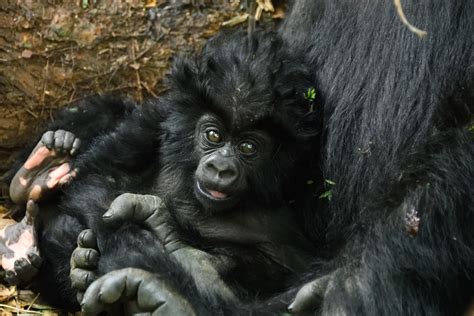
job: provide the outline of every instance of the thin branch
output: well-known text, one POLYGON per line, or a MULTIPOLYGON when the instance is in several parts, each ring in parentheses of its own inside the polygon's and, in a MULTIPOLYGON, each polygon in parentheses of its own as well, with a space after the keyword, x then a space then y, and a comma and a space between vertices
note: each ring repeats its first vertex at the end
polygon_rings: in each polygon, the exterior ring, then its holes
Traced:
POLYGON ((427 32, 423 30, 419 29, 411 24, 407 19, 403 11, 403 9, 400 0, 394 0, 394 4, 396 8, 398 14, 402 22, 407 26, 410 31, 414 33, 421 38, 423 38, 427 36, 427 32))

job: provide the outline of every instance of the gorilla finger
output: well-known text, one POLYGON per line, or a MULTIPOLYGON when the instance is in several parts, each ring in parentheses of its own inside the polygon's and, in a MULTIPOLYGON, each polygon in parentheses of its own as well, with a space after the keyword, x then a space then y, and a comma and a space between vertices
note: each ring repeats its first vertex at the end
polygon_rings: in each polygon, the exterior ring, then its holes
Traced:
POLYGON ((153 312, 153 315, 167 316, 180 315, 186 316, 197 315, 186 299, 172 286, 164 281, 152 276, 153 277, 148 277, 143 281, 141 283, 138 289, 137 298, 137 304, 140 310, 146 312, 153 312))
POLYGON ((73 266, 75 267, 87 269, 93 269, 97 268, 97 267, 99 260, 100 255, 98 251, 94 249, 88 248, 76 248, 73 252, 72 257, 72 261, 74 262, 73 266))
POLYGON ((71 270, 70 275, 71 284, 73 288, 84 291, 95 281, 96 277, 95 273, 93 271, 80 269, 79 268, 75 268, 71 270))
POLYGON ((116 223, 128 222, 129 221, 143 222, 155 213, 162 205, 162 200, 158 197, 150 195, 141 195, 128 193, 124 193, 115 199, 112 203, 109 209, 103 216, 104 221, 111 224, 116 223))
POLYGON ((17 285, 21 282, 20 281, 17 276, 15 272, 13 271, 7 271, 5 275, 5 281, 6 281, 11 285, 17 285))
POLYGON ((46 131, 48 132, 44 133, 41 139, 41 141, 48 149, 52 149, 52 148, 54 144, 54 132, 52 131, 46 131))
POLYGON ((291 313, 297 313, 309 311, 314 309, 320 305, 322 301, 328 285, 331 276, 327 276, 317 279, 306 284, 298 291, 294 300, 287 309, 291 313))
POLYGON ((97 249, 97 239, 95 233, 90 229, 86 229, 81 232, 78 236, 78 238, 77 242, 79 247, 86 248, 90 248, 97 249))
POLYGON ((33 266, 26 258, 21 258, 17 260, 16 260, 14 264, 14 269, 16 273, 16 276, 20 282, 24 282, 24 283, 28 282, 38 273, 38 269, 33 266))
POLYGON ((133 214, 135 210, 136 194, 128 193, 124 193, 117 197, 111 204, 108 211, 103 214, 103 219, 105 223, 110 224, 121 223, 127 221, 131 218, 133 218, 133 214))
POLYGON ((64 141, 63 148, 64 152, 69 153, 72 148, 73 143, 75 139, 75 135, 72 133, 68 131, 66 131, 64 135, 64 141))
POLYGON ((74 156, 75 155, 76 155, 81 145, 81 143, 80 139, 76 138, 73 143, 72 146, 72 148, 70 152, 70 155, 74 156))
POLYGON ((136 293, 136 287, 129 287, 128 280, 127 276, 120 273, 116 274, 115 275, 114 271, 108 275, 104 280, 99 293, 100 299, 102 303, 111 304, 118 302, 119 300, 128 298, 134 295, 133 294, 127 295, 130 292, 136 293), (124 291, 127 289, 128 291, 124 291))
POLYGON ((164 284, 160 284, 156 278, 148 278, 141 283, 138 289, 137 298, 137 304, 140 309, 144 311, 151 312, 157 309, 166 302, 164 298, 163 292, 164 284))
POLYGON ((64 140, 64 136, 66 132, 65 130, 56 130, 54 134, 54 147, 57 152, 60 153, 63 151, 64 140))
POLYGON ((42 264, 42 260, 40 256, 37 254, 33 252, 31 252, 27 254, 27 257, 30 262, 34 267, 38 269, 40 268, 42 264))
POLYGON ((105 304, 101 303, 99 295, 102 283, 102 279, 98 279, 91 284, 86 290, 80 303, 83 315, 96 315, 105 310, 105 304))
POLYGON ((126 276, 121 273, 115 273, 123 270, 119 270, 117 271, 113 271, 103 276, 92 283, 87 289, 80 304, 84 315, 95 315, 105 310, 109 307, 108 305, 115 303, 122 297, 126 284, 126 276))

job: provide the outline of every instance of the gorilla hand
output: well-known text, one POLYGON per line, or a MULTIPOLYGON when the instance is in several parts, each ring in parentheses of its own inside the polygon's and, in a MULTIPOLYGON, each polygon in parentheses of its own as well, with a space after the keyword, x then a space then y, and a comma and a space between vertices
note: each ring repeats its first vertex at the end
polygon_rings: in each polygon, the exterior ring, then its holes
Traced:
POLYGON ((170 215, 164 203, 159 197, 151 195, 142 195, 126 193, 116 198, 112 203, 109 209, 103 216, 104 222, 110 225, 115 225, 130 222, 134 222, 143 225, 154 232, 161 242, 165 250, 194 280, 197 287, 200 292, 212 293, 212 295, 217 295, 223 298, 227 301, 236 301, 238 300, 233 292, 221 278, 214 264, 218 260, 220 260, 219 264, 225 264, 226 258, 221 258, 192 247, 188 245, 181 240, 177 230, 170 221, 170 215))
POLYGON ((77 290, 77 297, 78 303, 82 301, 84 293, 89 286, 97 277, 95 270, 97 269, 100 256, 97 247, 97 242, 96 237, 92 230, 86 229, 79 234, 77 242, 78 246, 72 254, 70 263, 71 267, 70 276, 72 287, 77 290))
POLYGON ((159 197, 151 195, 143 195, 128 193, 124 193, 116 198, 111 204, 109 210, 103 215, 103 219, 106 224, 113 225, 120 225, 129 222, 134 222, 138 224, 143 225, 154 232, 165 249, 167 253, 172 253, 176 250, 187 246, 181 241, 176 230, 170 222, 170 215, 164 203, 159 197))
POLYGON ((112 271, 93 282, 87 289, 81 303, 82 310, 85 315, 96 315, 108 309, 119 302, 136 300, 137 308, 142 312, 149 312, 155 315, 171 316, 178 315, 188 316, 196 314, 187 300, 178 293, 174 287, 159 278, 159 276, 140 269, 131 268, 112 271))
POLYGON ((322 315, 352 315, 359 306, 352 305, 350 309, 345 305, 349 302, 363 301, 360 296, 363 290, 364 283, 356 273, 351 273, 346 269, 341 269, 336 270, 329 274, 316 279, 304 285, 297 293, 293 302, 288 308, 289 313, 303 313, 312 311, 316 309, 320 309, 322 315), (331 300, 330 304, 328 304, 327 300, 331 300))

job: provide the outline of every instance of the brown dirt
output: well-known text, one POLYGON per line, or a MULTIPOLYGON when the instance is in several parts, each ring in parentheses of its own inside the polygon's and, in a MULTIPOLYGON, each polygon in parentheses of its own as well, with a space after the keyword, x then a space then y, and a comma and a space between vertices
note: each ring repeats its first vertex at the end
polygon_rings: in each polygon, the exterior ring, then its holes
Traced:
POLYGON ((24 1, 11 1, 0 7, 0 172, 8 168, 12 154, 29 139, 32 131, 54 117, 54 111, 88 94, 117 92, 131 95, 139 102, 148 96, 157 94, 163 90, 162 79, 167 70, 170 59, 176 52, 189 53, 202 46, 205 40, 214 34, 225 20, 239 14, 238 3, 230 1, 213 1, 199 10, 191 5, 173 6, 167 1, 149 1, 148 5, 143 1, 104 1, 84 9, 80 4, 87 1, 24 1))

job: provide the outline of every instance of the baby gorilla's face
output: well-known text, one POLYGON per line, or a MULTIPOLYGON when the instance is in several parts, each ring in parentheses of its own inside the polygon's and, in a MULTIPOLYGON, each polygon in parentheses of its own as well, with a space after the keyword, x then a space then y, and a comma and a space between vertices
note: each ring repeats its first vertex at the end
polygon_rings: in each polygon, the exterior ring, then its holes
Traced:
POLYGON ((251 189, 251 177, 259 177, 259 170, 264 164, 269 162, 274 142, 269 133, 259 129, 250 127, 237 131, 233 130, 214 115, 206 114, 199 121, 196 128, 195 139, 196 152, 201 156, 195 175, 195 195, 205 209, 217 211, 234 207, 251 189))

